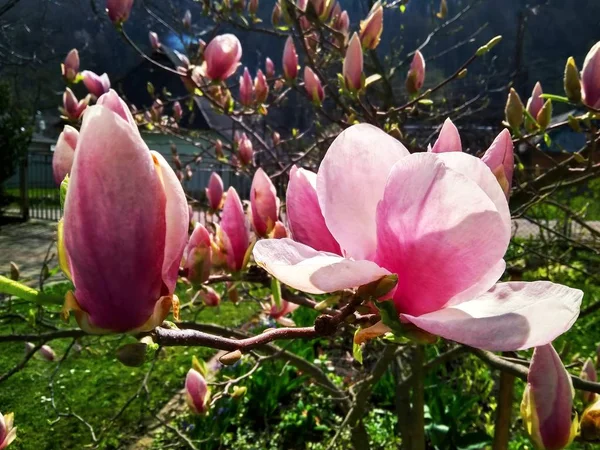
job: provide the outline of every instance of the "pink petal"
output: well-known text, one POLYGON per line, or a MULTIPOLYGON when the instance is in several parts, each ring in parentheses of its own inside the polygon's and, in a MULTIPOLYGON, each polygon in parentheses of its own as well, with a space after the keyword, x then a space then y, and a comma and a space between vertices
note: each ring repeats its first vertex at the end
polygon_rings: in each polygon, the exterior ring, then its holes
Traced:
POLYGON ((150 151, 155 162, 159 164, 159 169, 161 173, 161 179, 166 197, 166 234, 163 267, 163 280, 171 295, 174 291, 178 276, 178 271, 182 256, 188 237, 189 209, 185 194, 177 176, 162 155, 154 151, 150 151))
POLYGON ((542 108, 544 103, 544 99, 539 96, 543 94, 542 88, 540 82, 537 82, 535 85, 530 98, 528 100, 526 110, 532 115, 535 120, 539 112, 542 108))
POLYGON ((316 189, 317 176, 314 172, 294 166, 291 170, 286 196, 286 207, 288 222, 294 240, 320 251, 341 254, 340 246, 331 234, 325 223, 318 201, 316 189))
POLYGON ((148 148, 137 132, 111 110, 102 106, 91 106, 84 116, 65 203, 64 222, 65 245, 70 258, 76 298, 80 306, 88 313, 91 324, 97 327, 118 331, 128 331, 145 323, 153 313, 155 305, 161 295, 162 275, 167 227, 165 213, 167 199, 148 148))
POLYGON ((330 253, 317 251, 307 246, 287 238, 281 239, 259 240, 252 251, 256 262, 281 282, 301 291, 316 294, 336 291, 360 286, 376 280, 391 273, 372 262, 364 260, 356 261, 344 258, 330 253))
POLYGON ((118 95, 112 88, 107 93, 102 95, 97 102, 98 105, 102 105, 113 111, 127 122, 136 130, 138 130, 137 125, 127 105, 118 95))
POLYGON ((227 263, 231 270, 237 271, 242 268, 244 257, 249 245, 249 239, 247 223, 242 204, 235 188, 230 187, 228 191, 222 214, 221 224, 222 230, 226 237, 227 263))
POLYGON ((594 108, 600 108, 600 42, 597 42, 590 50, 586 56, 582 70, 581 77, 582 75, 582 93, 583 101, 585 104, 594 108))
POLYGON ((572 326, 578 316, 583 292, 579 290, 545 281, 519 282, 500 283, 486 293, 470 301, 419 316, 401 314, 402 318, 411 322, 420 328, 433 334, 474 347, 494 351, 514 351, 547 344, 566 331, 572 326))
POLYGON ((259 236, 264 237, 272 231, 278 218, 279 210, 279 201, 275 186, 269 177, 262 168, 259 168, 254 175, 251 187, 250 195, 252 216, 252 222, 254 229, 259 236))
POLYGON ((408 150, 398 141, 376 127, 366 124, 359 124, 351 127, 342 132, 331 145, 320 166, 317 178, 317 192, 320 206, 328 228, 343 250, 350 256, 356 259, 369 259, 375 253, 377 245, 376 218, 377 203, 382 199, 387 177, 394 163, 409 154, 408 150))
POLYGON ((458 130, 451 120, 447 117, 443 125, 438 138, 431 149, 431 152, 435 153, 454 152, 462 152, 462 146, 460 136, 458 130))
POLYGON ((67 174, 70 173, 74 158, 74 153, 79 135, 79 132, 74 128, 66 124, 63 131, 59 137, 54 152, 52 162, 54 179, 56 184, 59 186, 67 174))
MULTIPOLYGON (((476 182, 445 164, 443 158, 431 153, 419 153, 402 159, 395 164, 388 179, 383 200, 379 204, 377 215, 378 235, 377 263, 399 276, 398 286, 394 298, 399 311, 415 315, 419 315, 440 309, 454 297, 481 283, 492 283, 490 276, 497 274, 490 269, 500 262, 507 248, 510 237, 504 218, 488 195, 476 182)), ((477 162, 473 167, 493 178, 487 167, 477 162)))
POLYGON ((491 170, 508 199, 512 183, 514 167, 514 149, 510 132, 505 128, 495 139, 483 156, 482 160, 491 170))

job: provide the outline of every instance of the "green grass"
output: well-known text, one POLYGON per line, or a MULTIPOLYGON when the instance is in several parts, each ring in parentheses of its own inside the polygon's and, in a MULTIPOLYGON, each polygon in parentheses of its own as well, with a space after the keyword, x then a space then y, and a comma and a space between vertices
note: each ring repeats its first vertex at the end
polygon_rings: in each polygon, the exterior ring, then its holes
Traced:
MULTIPOLYGON (((211 349, 201 348, 167 348, 162 350, 148 379, 149 395, 144 394, 137 399, 117 418, 117 414, 141 385, 152 364, 147 361, 143 366, 133 368, 122 365, 115 357, 115 350, 124 343, 136 341, 133 337, 117 335, 105 337, 88 336, 80 340, 84 350, 80 353, 71 352, 62 363, 48 362, 36 357, 22 370, 0 385, 0 411, 15 413, 15 424, 18 428, 18 437, 10 450, 79 449, 84 448, 94 443, 88 426, 69 413, 73 413, 84 419, 93 428, 101 448, 123 448, 124 443, 138 434, 140 425, 150 420, 149 411, 157 411, 178 391, 183 387, 185 375, 190 367, 192 354, 207 359, 215 352, 211 349)), ((203 310, 197 317, 197 321, 217 323, 227 326, 235 326, 246 322, 258 309, 257 303, 243 302, 236 306, 226 301, 220 308, 203 310)), ((23 343, 3 344, 0 356, 0 374, 5 372, 23 359, 24 349, 23 343)), ((51 344, 59 359, 63 356, 71 340, 55 340, 51 344)), ((37 312, 24 305, 14 307, 22 315, 34 317, 37 312)), ((21 324, 13 326, 12 333, 28 332, 28 327, 21 324)), ((68 282, 52 286, 55 291, 66 291, 69 287, 68 282)), ((47 317, 56 320, 58 309, 47 317)), ((179 292, 180 297, 185 303, 187 294, 179 292)))

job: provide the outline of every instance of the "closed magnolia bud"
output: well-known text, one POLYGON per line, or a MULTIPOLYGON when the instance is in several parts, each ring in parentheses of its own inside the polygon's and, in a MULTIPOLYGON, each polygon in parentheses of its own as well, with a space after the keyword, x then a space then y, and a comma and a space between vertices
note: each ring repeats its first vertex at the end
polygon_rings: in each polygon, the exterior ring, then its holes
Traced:
POLYGON ((536 118, 539 125, 542 130, 546 129, 549 125, 551 121, 552 115, 552 104, 551 100, 547 100, 544 104, 542 108, 536 118))
POLYGON ((350 25, 350 20, 347 11, 343 11, 335 21, 333 25, 336 30, 347 36, 349 31, 350 25))
POLYGON ((16 438, 17 428, 13 426, 14 420, 14 413, 8 413, 4 415, 0 412, 0 450, 6 449, 14 440, 16 438))
MULTIPOLYGON (((597 373, 592 359, 588 358, 584 364, 580 376, 581 379, 593 382, 597 382, 597 373)), ((594 402, 597 396, 595 393, 591 392, 583 391, 582 394, 583 403, 588 404, 594 402)))
POLYGON ((161 46, 157 33, 151 31, 150 33, 149 31, 149 41, 152 49, 155 51, 159 50, 161 46))
POLYGON ((348 45, 343 63, 343 78, 347 89, 354 92, 360 90, 362 86, 363 56, 361 44, 358 35, 354 33, 348 45))
POLYGON ((226 256, 226 263, 230 270, 236 272, 242 269, 246 252, 250 244, 248 228, 242 204, 235 188, 229 187, 221 216, 220 227, 217 232, 218 246, 224 250, 223 252, 226 256))
POLYGON ((579 78, 579 73, 575 61, 573 57, 569 57, 566 64, 564 74, 564 87, 565 93, 569 100, 574 103, 578 103, 582 100, 581 86, 581 82, 579 78))
POLYGON ((199 297, 207 307, 214 307, 219 306, 221 299, 220 295, 212 288, 209 286, 204 286, 199 293, 199 297))
POLYGON ((298 57, 294 43, 291 35, 286 41, 282 61, 283 69, 285 77, 288 81, 292 81, 296 79, 298 72, 298 57))
POLYGON ((66 295, 64 311, 73 310, 79 326, 86 331, 92 333, 147 331, 159 325, 169 313, 172 304, 177 302, 174 292, 183 251, 187 241, 189 212, 185 194, 174 172, 161 155, 148 149, 126 104, 112 90, 100 98, 86 113, 81 128, 65 201, 63 222, 64 242, 58 243, 71 274, 76 290, 66 295), (94 226, 90 226, 90 217, 94 218, 94 226))
POLYGON ((277 220, 279 211, 279 200, 277 196, 276 189, 274 185, 269 177, 262 168, 259 168, 254 175, 250 191, 251 213, 252 225, 257 235, 261 237, 266 237, 273 229, 277 220))
POLYGON ((253 156, 254 152, 252 143, 245 133, 243 133, 238 142, 238 152, 241 163, 245 166, 252 164, 253 156))
POLYGON ((250 0, 249 4, 248 5, 248 12, 252 15, 256 15, 257 12, 259 7, 259 0, 250 0))
POLYGON ((188 29, 191 28, 192 19, 191 12, 190 10, 186 10, 182 19, 182 23, 184 27, 184 28, 188 29))
POLYGON ((510 132, 505 128, 496 138, 481 159, 491 170, 497 179, 501 187, 507 198, 509 197, 512 184, 512 180, 514 168, 514 148, 510 132))
POLYGON ((10 267, 10 278, 11 280, 18 281, 20 277, 20 271, 18 265, 12 261, 9 263, 10 267))
POLYGON ((63 94, 63 112, 66 117, 70 120, 75 121, 79 119, 83 113, 88 106, 89 98, 87 97, 79 101, 70 88, 66 88, 65 92, 63 94))
POLYGON ((597 42, 591 49, 586 56, 582 70, 581 77, 582 99, 583 103, 588 106, 595 109, 600 109, 600 42, 597 42))
POLYGON ((272 9, 271 20, 272 24, 274 27, 278 27, 281 21, 282 13, 281 5, 280 5, 279 1, 277 1, 274 6, 273 11, 272 9))
POLYGON ((244 70, 243 75, 239 79, 239 91, 240 103, 245 106, 251 106, 254 102, 254 89, 253 82, 247 67, 244 70))
POLYGON ((518 94, 512 87, 510 90, 505 108, 505 115, 506 121, 512 129, 518 130, 523 122, 524 107, 518 94))
POLYGON ((25 346, 24 344, 25 349, 25 353, 26 355, 30 353, 30 352, 34 350, 35 346, 36 345, 30 342, 25 342, 25 346))
POLYGON ((228 366, 232 365, 236 363, 241 359, 243 355, 240 350, 237 350, 230 352, 223 355, 219 358, 219 361, 223 364, 228 366))
POLYGON ((66 82, 73 82, 76 78, 79 71, 80 61, 77 49, 70 50, 61 66, 62 75, 66 82))
POLYGON ((93 72, 87 70, 82 72, 83 82, 86 87, 91 94, 98 98, 109 91, 111 84, 108 75, 105 73, 100 76, 93 72))
POLYGON ((537 121, 537 117, 539 113, 544 105, 544 99, 540 97, 543 93, 541 85, 538 81, 535 85, 530 98, 528 99, 526 108, 532 117, 537 121))
POLYGON ((177 122, 181 119, 183 114, 183 110, 181 105, 178 100, 173 104, 173 117, 177 122))
POLYGON ((273 229, 271 237, 274 239, 280 239, 288 237, 288 233, 286 228, 285 227, 285 226, 281 221, 277 221, 273 229))
POLYGON ((226 289, 228 300, 234 304, 240 303, 239 302, 239 292, 237 288, 237 284, 232 282, 227 282, 226 285, 226 289))
POLYGON ((109 18, 114 24, 119 26, 127 20, 130 14, 131 10, 133 6, 134 0, 107 0, 106 7, 109 18))
POLYGON ((368 49, 375 49, 379 43, 383 28, 383 8, 381 1, 377 1, 371 9, 366 19, 360 23, 360 37, 363 48, 368 49))
POLYGON ((311 99, 314 103, 320 105, 324 99, 325 95, 323 87, 319 78, 309 66, 305 66, 304 71, 304 86, 307 93, 311 99))
POLYGON ((193 285, 197 287, 209 279, 212 262, 212 254, 210 234, 202 224, 197 224, 193 231, 187 244, 183 254, 183 267, 188 271, 186 277, 193 285))
POLYGON ((259 69, 255 78, 254 83, 254 90, 256 102, 260 104, 264 103, 267 99, 269 92, 269 87, 267 83, 267 80, 261 69, 259 69))
POLYGON ((242 56, 242 48, 239 40, 234 34, 224 34, 216 37, 207 45, 204 52, 205 62, 205 75, 210 79, 216 81, 223 81, 230 77, 236 71, 242 56))
POLYGON ((418 49, 414 55, 407 76, 406 82, 406 86, 407 92, 411 95, 417 94, 424 84, 426 63, 422 54, 418 49))
POLYGON ((521 413, 526 430, 532 440, 539 449, 550 450, 561 450, 570 444, 577 433, 577 422, 571 420, 574 393, 570 375, 562 364, 559 356, 551 344, 535 348, 530 367, 521 407, 521 413))
POLYGON ((268 56, 265 61, 265 66, 266 76, 269 78, 273 78, 275 75, 275 67, 273 62, 268 56))
POLYGON ((209 181, 208 186, 206 189, 206 194, 211 211, 216 211, 221 208, 223 197, 224 188, 222 179, 216 172, 212 172, 209 181))
POLYGON ((223 148, 223 144, 221 140, 219 139, 218 138, 215 142, 215 155, 217 159, 221 159, 224 158, 223 148))
POLYGON ((279 133, 276 131, 275 130, 272 134, 272 140, 273 146, 277 146, 279 145, 281 140, 280 133, 279 133))
POLYGON ((116 352, 116 358, 124 365, 130 367, 138 367, 144 364, 146 360, 147 348, 147 344, 140 342, 132 343, 126 344, 118 348, 116 352))
POLYGON ((580 423, 580 433, 582 441, 595 442, 600 441, 600 396, 596 396, 596 401, 586 409, 582 415, 580 423))
POLYGON ((66 125, 59 137, 54 150, 52 162, 54 180, 57 186, 60 186, 66 175, 70 173, 74 158, 77 144, 79 136, 79 132, 74 128, 68 125, 66 125))
POLYGON ((185 382, 186 401, 190 409, 196 414, 203 414, 207 413, 210 407, 210 389, 204 377, 199 372, 194 369, 190 369, 187 374, 185 382))
POLYGON ((44 345, 40 348, 39 353, 42 357, 44 359, 47 361, 52 362, 56 359, 56 355, 53 349, 48 345, 44 345))

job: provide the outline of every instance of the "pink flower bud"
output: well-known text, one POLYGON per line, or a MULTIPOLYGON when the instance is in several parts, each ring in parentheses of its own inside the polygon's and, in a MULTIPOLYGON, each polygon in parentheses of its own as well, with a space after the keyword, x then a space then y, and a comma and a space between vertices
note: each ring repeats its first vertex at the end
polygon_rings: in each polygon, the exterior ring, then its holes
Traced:
POLYGON ((243 75, 239 79, 239 91, 240 103, 245 106, 251 106, 254 102, 254 89, 253 82, 247 67, 244 70, 243 75))
POLYGON ((0 450, 4 450, 9 445, 13 442, 16 437, 17 428, 13 426, 14 418, 14 413, 8 413, 4 415, 0 412, 0 450))
POLYGON ((209 387, 204 377, 199 372, 192 368, 188 371, 185 382, 186 401, 191 410, 196 414, 205 414, 210 409, 210 392, 209 387))
POLYGON ((59 248, 63 249, 72 277, 75 290, 67 295, 65 310, 73 310, 80 328, 93 333, 106 332, 147 331, 162 323, 176 299, 173 295, 183 252, 188 236, 188 205, 181 185, 172 169, 160 154, 150 151, 141 137, 131 114, 124 102, 111 90, 86 112, 82 123, 65 202, 63 224, 65 242, 59 242, 59 248))
POLYGON ((42 345, 42 346, 39 351, 40 356, 47 361, 52 362, 56 359, 56 355, 53 349, 48 345, 42 345))
POLYGON ((272 135, 272 140, 273 146, 278 146, 281 140, 280 133, 279 133, 276 131, 274 131, 272 135))
POLYGON ((178 122, 181 118, 183 114, 183 110, 181 105, 178 100, 173 104, 173 116, 176 122, 177 121, 178 122))
POLYGON ((219 245, 224 251, 228 267, 233 271, 240 271, 243 265, 246 252, 249 246, 249 234, 245 216, 242 204, 235 188, 230 187, 228 191, 222 213, 221 223, 221 227, 217 234, 219 245))
POLYGON ((296 2, 296 6, 302 11, 306 11, 308 0, 297 0, 296 2))
POLYGON ((268 56, 265 61, 265 66, 266 76, 269 78, 273 78, 275 75, 275 67, 273 62, 268 56))
POLYGON ((107 0, 106 4, 107 6, 107 12, 110 20, 116 25, 120 25, 127 20, 130 14, 133 4, 134 0, 107 0))
POLYGON ((84 85, 85 85, 89 92, 98 98, 104 94, 108 92, 111 86, 110 81, 107 74, 105 73, 100 76, 93 72, 89 71, 83 71, 82 73, 84 85))
POLYGON ((212 211, 217 211, 221 207, 223 196, 224 191, 223 182, 220 176, 216 172, 212 172, 209 181, 208 186, 206 189, 206 194, 210 207, 212 211))
POLYGON ((251 164, 253 159, 253 146, 251 141, 244 132, 238 142, 238 152, 241 164, 246 166, 251 164))
POLYGON ((304 86, 307 93, 313 102, 317 104, 321 104, 325 96, 324 90, 320 80, 314 72, 309 66, 305 66, 304 71, 304 86))
POLYGON ((331 20, 335 23, 336 20, 338 19, 342 12, 340 4, 336 1, 331 11, 331 20))
POLYGON ((325 20, 329 15, 331 11, 333 4, 332 0, 310 0, 310 4, 311 4, 314 11, 320 20, 325 20))
POLYGON ((282 60, 284 75, 287 80, 292 81, 296 79, 298 72, 298 57, 294 43, 291 35, 286 41, 283 54, 283 60, 282 60))
POLYGON ((266 77, 260 69, 259 69, 255 78, 254 83, 254 88, 255 92, 256 102, 260 104, 264 103, 267 100, 269 92, 269 88, 266 77))
POLYGON ((206 306, 211 307, 216 307, 220 305, 221 299, 220 295, 212 288, 209 286, 203 286, 202 290, 199 293, 199 297, 206 306))
POLYGON ((284 225, 281 221, 277 221, 275 224, 272 234, 272 238, 275 239, 280 239, 288 237, 288 232, 284 225))
POLYGON ((346 36, 347 36, 349 31, 350 25, 350 20, 347 11, 343 11, 335 21, 333 27, 338 31, 342 33, 346 36))
POLYGON ((536 347, 534 351, 521 407, 521 414, 529 436, 538 448, 548 450, 558 450, 567 447, 571 442, 577 432, 577 423, 572 423, 571 414, 573 403, 573 389, 570 376, 551 344, 547 344, 540 347, 536 347))
POLYGON ((363 61, 363 55, 360 40, 356 32, 354 33, 348 45, 343 63, 343 76, 347 89, 351 91, 356 91, 361 89, 362 83, 363 61))
POLYGON ((217 159, 221 159, 224 158, 223 148, 223 144, 221 140, 219 139, 217 139, 215 143, 215 155, 217 159))
POLYGON ((66 175, 70 172, 73 162, 75 149, 77 144, 79 133, 76 129, 68 125, 66 125, 59 137, 56 145, 54 151, 52 163, 54 179, 57 186, 60 186, 66 175))
POLYGON ((77 49, 70 50, 61 66, 62 74, 63 78, 68 82, 73 82, 77 76, 79 70, 80 62, 78 53, 77 49))
POLYGON ((30 342, 25 342, 25 353, 26 355, 30 353, 35 348, 35 344, 34 344, 30 342))
POLYGON ((153 103, 151 107, 151 112, 152 118, 156 121, 160 121, 164 110, 164 107, 162 102, 160 99, 156 99, 153 103))
POLYGON ((537 120, 537 117, 544 104, 544 100, 540 97, 543 93, 541 85, 538 81, 534 87, 531 97, 528 99, 526 108, 533 118, 537 120))
MULTIPOLYGON (((597 382, 597 373, 592 359, 588 358, 584 364, 581 372, 580 377, 585 380, 593 382, 597 382)), ((582 391, 583 402, 586 404, 593 403, 598 395, 592 392, 582 391)))
POLYGON ((377 1, 371 9, 366 19, 360 23, 360 36, 363 48, 368 49, 375 49, 379 43, 383 28, 383 8, 380 1, 377 1))
POLYGON ((205 66, 205 73, 208 78, 215 81, 223 81, 230 77, 237 69, 242 56, 242 50, 241 43, 235 35, 231 34, 224 34, 216 37, 208 44, 204 52, 206 68, 205 66))
POLYGON ((512 180, 514 168, 514 148, 510 132, 505 128, 496 138, 482 157, 482 161, 492 170, 507 198, 509 197, 512 184, 512 180))
POLYGON ((414 95, 420 90, 423 85, 425 77, 425 61, 423 56, 418 49, 415 53, 408 72, 406 82, 406 88, 409 94, 414 95))
POLYGON ((178 70, 182 71, 181 70, 182 67, 186 72, 189 70, 190 66, 190 61, 188 57, 184 54, 176 50, 174 50, 175 55, 177 56, 180 62, 180 66, 178 66, 178 70))
POLYGON ((252 15, 256 15, 259 7, 259 0, 250 0, 249 4, 248 5, 248 12, 252 15))
POLYGON ((282 12, 281 6, 279 2, 280 1, 277 1, 274 6, 272 11, 271 18, 272 25, 275 27, 279 26, 280 20, 281 22, 282 12))
POLYGON ((205 227, 201 224, 197 224, 192 233, 183 253, 183 267, 189 270, 186 277, 194 286, 198 286, 207 281, 210 275, 212 253, 210 236, 205 227))
POLYGON ((271 180, 261 167, 259 168, 254 175, 250 191, 251 211, 252 225, 257 235, 261 237, 266 237, 273 229, 277 220, 279 211, 279 200, 277 196, 276 189, 271 180))
POLYGON ((581 74, 582 92, 582 100, 586 105, 596 109, 600 109, 600 40, 592 47, 586 56, 581 74))
POLYGON ((157 33, 150 31, 149 34, 149 40, 151 47, 153 51, 157 51, 160 49, 161 45, 157 33))
POLYGON ((188 29, 191 28, 191 24, 192 20, 191 12, 190 10, 186 10, 182 19, 182 23, 184 27, 184 28, 188 29))
POLYGON ((63 111, 66 117, 70 120, 75 121, 79 119, 84 111, 88 106, 89 98, 87 97, 79 101, 69 87, 65 91, 63 94, 63 111))

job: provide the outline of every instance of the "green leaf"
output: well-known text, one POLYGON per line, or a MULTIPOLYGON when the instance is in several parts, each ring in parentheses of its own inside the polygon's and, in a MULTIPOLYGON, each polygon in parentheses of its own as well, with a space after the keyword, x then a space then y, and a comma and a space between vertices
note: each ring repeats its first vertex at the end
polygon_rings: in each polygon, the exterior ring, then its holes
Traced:
POLYGON ((373 303, 379 311, 383 323, 390 328, 395 335, 402 336, 404 332, 402 324, 399 319, 399 315, 394 303, 392 300, 388 300, 384 301, 377 301, 373 303))
POLYGON ((429 99, 422 99, 417 102, 422 105, 429 106, 433 105, 433 100, 429 99))
POLYGON ((566 97, 552 94, 548 94, 544 93, 539 96, 544 99, 549 99, 553 101, 565 103, 570 103, 569 99, 566 97))
POLYGON ((60 188, 60 201, 61 209, 64 209, 64 205, 68 187, 69 181, 69 175, 67 174, 61 183, 60 188))
POLYGON ((280 282, 276 278, 272 278, 271 281, 271 293, 274 301, 277 307, 280 308, 281 306, 281 286, 280 282))

